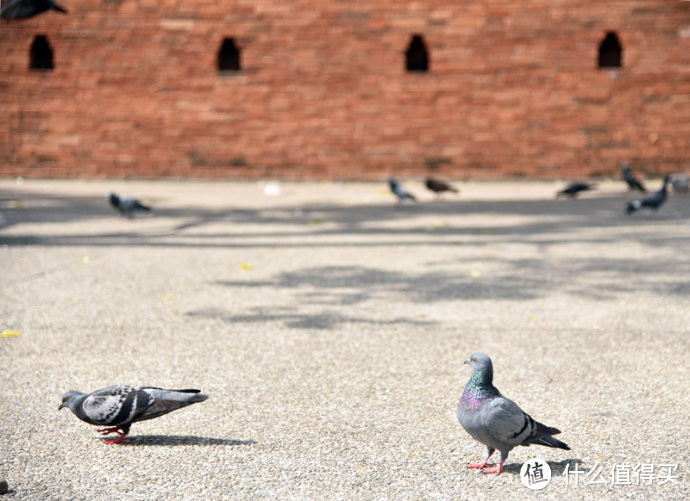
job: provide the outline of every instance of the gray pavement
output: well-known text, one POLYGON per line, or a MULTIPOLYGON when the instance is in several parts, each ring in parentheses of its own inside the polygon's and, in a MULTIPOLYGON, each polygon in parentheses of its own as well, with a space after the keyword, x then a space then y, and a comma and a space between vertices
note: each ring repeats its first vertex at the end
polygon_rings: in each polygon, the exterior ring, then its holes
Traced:
POLYGON ((281 183, 278 196, 265 183, 104 181, 0 181, 0 330, 18 331, 19 337, 0 337, 0 476, 9 483, 8 499, 512 499, 690 498, 689 455, 690 197, 673 196, 658 214, 626 216, 622 208, 631 196, 618 181, 602 182, 598 191, 575 200, 554 200, 558 182, 457 183, 463 193, 438 201, 417 182, 405 182, 422 203, 396 208, 383 183, 281 183), (496 386, 535 418, 560 430, 571 451, 534 447, 513 449, 503 475, 490 477, 465 467, 485 452, 456 422, 455 408, 470 371, 461 362, 477 349, 493 357, 496 386), (118 382, 169 387, 198 387, 211 396, 207 401, 132 427, 129 446, 105 446, 93 427, 56 408, 65 390, 91 391, 118 382), (154 216, 128 220, 117 217, 104 200, 107 190, 121 191, 153 204, 154 216), (522 485, 519 473, 522 462, 535 457, 547 461, 554 475, 550 485, 537 495, 522 485))

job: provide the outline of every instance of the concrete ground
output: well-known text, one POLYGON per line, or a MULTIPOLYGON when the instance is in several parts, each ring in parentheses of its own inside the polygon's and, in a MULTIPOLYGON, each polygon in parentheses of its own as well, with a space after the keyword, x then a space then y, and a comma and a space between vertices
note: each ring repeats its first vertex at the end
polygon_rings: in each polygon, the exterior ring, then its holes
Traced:
POLYGON ((417 181, 405 183, 421 202, 396 208, 383 183, 265 183, 102 181, 28 181, 0 180, 0 410, 0 476, 10 484, 6 499, 517 499, 690 498, 689 460, 690 197, 674 195, 657 214, 625 216, 624 203, 632 197, 617 180, 601 183, 598 191, 574 200, 555 200, 556 182, 457 183, 463 193, 436 201, 417 181), (498 477, 465 468, 485 452, 458 424, 454 411, 470 370, 461 362, 479 349, 494 358, 495 385, 536 419, 559 429, 572 451, 534 447, 513 449, 505 472, 498 477), (65 410, 57 412, 62 393, 73 388, 88 392, 118 382, 169 387, 198 387, 211 396, 208 400, 157 419, 133 425, 129 445, 105 445, 92 427, 65 410), (153 215, 130 220, 117 217, 104 200, 108 190, 123 191, 153 205, 153 215), (554 477, 538 495, 520 483, 520 465, 531 457, 548 461, 554 477))

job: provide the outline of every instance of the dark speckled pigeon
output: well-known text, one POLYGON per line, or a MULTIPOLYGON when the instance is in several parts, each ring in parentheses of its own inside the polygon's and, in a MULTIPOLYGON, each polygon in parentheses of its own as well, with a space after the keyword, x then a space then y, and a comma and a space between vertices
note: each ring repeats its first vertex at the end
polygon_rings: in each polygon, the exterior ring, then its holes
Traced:
POLYGON ((2 6, 0 10, 0 17, 9 20, 13 20, 28 19, 48 10, 52 9, 64 13, 68 11, 53 0, 8 0, 1 2, 2 6))
POLYGON ((446 191, 456 193, 460 192, 456 188, 446 181, 430 177, 425 178, 425 184, 426 188, 438 195, 446 191))
POLYGON ((109 444, 123 443, 123 439, 128 433, 132 423, 155 418, 194 403, 205 401, 209 397, 196 389, 171 390, 154 387, 136 387, 125 385, 115 385, 94 392, 88 395, 78 391, 70 391, 64 394, 58 410, 67 407, 80 419, 90 424, 110 427, 96 430, 103 435, 117 433, 119 438, 105 441, 109 444))
POLYGON ((494 468, 483 470, 483 473, 493 473, 500 474, 510 451, 517 445, 527 446, 535 444, 570 450, 566 444, 551 436, 560 433, 558 429, 546 426, 536 421, 521 409, 516 403, 502 395, 492 383, 493 375, 492 362, 486 354, 477 351, 465 363, 470 365, 473 371, 461 397, 457 410, 457 416, 462 426, 473 438, 486 446, 488 450, 487 457, 478 463, 470 463, 468 467, 482 469, 487 466, 488 460, 495 450, 499 450, 501 456, 499 465, 494 468))
POLYGON ((150 212, 151 208, 142 204, 141 202, 125 195, 121 195, 111 192, 108 195, 108 199, 112 207, 119 211, 121 216, 132 218, 137 210, 148 212, 150 212))
POLYGON ((574 198, 582 191, 587 191, 595 189, 595 186, 592 184, 584 182, 574 182, 570 184, 565 188, 557 193, 556 198, 563 196, 574 198))

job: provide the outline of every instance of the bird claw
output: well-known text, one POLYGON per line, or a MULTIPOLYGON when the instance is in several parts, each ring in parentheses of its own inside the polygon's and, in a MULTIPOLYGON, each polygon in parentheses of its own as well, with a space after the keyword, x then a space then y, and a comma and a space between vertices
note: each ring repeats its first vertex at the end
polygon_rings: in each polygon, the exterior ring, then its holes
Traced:
POLYGON ((499 463, 499 465, 494 468, 487 469, 483 470, 483 472, 481 473, 488 474, 494 474, 498 475, 499 474, 504 470, 503 467, 503 463, 499 463))
POLYGON ((122 435, 115 439, 104 439, 103 441, 104 443, 109 445, 116 444, 127 444, 130 442, 124 438, 126 436, 122 435))

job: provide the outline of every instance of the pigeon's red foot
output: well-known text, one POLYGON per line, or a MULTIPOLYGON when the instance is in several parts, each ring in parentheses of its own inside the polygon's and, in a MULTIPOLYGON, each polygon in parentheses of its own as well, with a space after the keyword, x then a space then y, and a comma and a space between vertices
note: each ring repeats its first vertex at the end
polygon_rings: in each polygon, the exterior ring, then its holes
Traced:
POLYGON ((493 473, 497 475, 501 473, 504 469, 503 466, 504 462, 500 462, 495 468, 492 468, 484 470, 483 471, 484 474, 489 474, 493 473))
POLYGON ((106 439, 105 438, 104 443, 109 445, 116 444, 126 444, 130 441, 126 440, 125 439, 125 435, 122 435, 115 439, 106 439))
POLYGON ((493 464, 486 463, 488 462, 488 457, 483 460, 483 461, 476 463, 470 463, 467 468, 474 469, 481 469, 487 466, 493 466, 493 464))
POLYGON ((124 439, 128 432, 121 429, 117 427, 112 427, 96 430, 102 435, 107 435, 113 433, 118 433, 119 437, 115 439, 104 440, 104 443, 109 444, 124 444, 128 442, 124 439))

